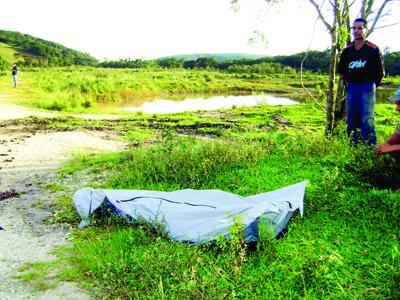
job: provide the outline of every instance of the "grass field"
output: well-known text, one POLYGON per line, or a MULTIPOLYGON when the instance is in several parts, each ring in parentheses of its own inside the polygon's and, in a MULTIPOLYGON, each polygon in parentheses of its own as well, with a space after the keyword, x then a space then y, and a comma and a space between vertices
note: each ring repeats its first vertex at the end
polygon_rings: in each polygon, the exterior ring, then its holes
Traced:
MULTIPOLYGON (((281 240, 262 240, 252 252, 246 245, 236 241, 218 241, 217 247, 197 246, 176 243, 144 225, 128 226, 111 219, 97 219, 93 227, 75 232, 74 246, 61 255, 73 267, 64 273, 65 278, 81 282, 86 287, 100 289, 100 295, 110 298, 287 298, 381 298, 396 299, 399 295, 399 220, 398 165, 389 158, 379 158, 364 149, 350 149, 342 135, 327 140, 321 134, 303 126, 283 128, 278 124, 269 124, 273 129, 263 134, 246 125, 236 131, 246 131, 248 136, 239 138, 232 132, 222 133, 220 138, 206 139, 170 137, 162 142, 149 146, 145 145, 119 154, 85 158, 67 167, 64 172, 76 172, 74 168, 97 174, 107 174, 103 183, 93 182, 94 187, 133 189, 173 190, 185 188, 202 189, 214 188, 245 195, 268 191, 304 180, 308 181, 305 201, 306 217, 302 220, 298 216, 290 223, 288 234, 281 240)), ((64 213, 57 216, 77 224, 78 220, 68 197, 63 207, 64 213)), ((286 118, 284 110, 281 115, 286 118)))
MULTIPOLYGON (((205 95, 227 95, 261 93, 291 97, 300 100, 304 99, 305 93, 299 93, 299 85, 297 75, 288 75, 278 74, 272 77, 255 74, 232 74, 213 71, 195 70, 146 70, 83 68, 72 67, 68 68, 29 69, 25 70, 21 69, 19 73, 19 85, 25 93, 19 97, 19 102, 24 105, 37 108, 55 111, 97 113, 106 111, 110 112, 127 103, 139 104, 157 97, 166 97, 174 99, 182 99, 186 97, 200 94, 205 95)), ((305 80, 306 85, 315 90, 316 97, 323 95, 325 76, 312 77, 308 76, 305 80)), ((3 72, 0 83, 3 88, 7 89, 9 82, 9 72, 3 72)))
MULTIPOLYGON (((71 202, 73 192, 65 183, 65 193, 54 208, 54 221, 69 223, 77 228, 73 233, 73 246, 58 250, 58 256, 63 270, 59 276, 64 280, 76 281, 100 298, 113 299, 223 299, 400 299, 400 205, 399 196, 400 168, 397 161, 387 156, 379 157, 369 148, 349 147, 344 124, 340 124, 329 138, 323 136, 325 117, 323 111, 307 101, 302 105, 282 107, 263 105, 225 110, 164 115, 132 115, 120 120, 108 121, 93 121, 70 118, 28 119, 20 121, 20 125, 32 128, 40 125, 42 129, 59 128, 66 130, 81 128, 111 129, 119 132, 132 145, 124 152, 78 157, 60 170, 59 182, 78 181, 97 188, 171 190, 187 188, 198 189, 220 189, 245 196, 268 191, 307 179, 304 220, 297 215, 289 223, 287 235, 277 240, 263 239, 253 249, 241 242, 240 233, 230 241, 219 239, 214 246, 206 245, 200 246, 174 242, 167 236, 144 224, 128 225, 115 218, 96 218, 93 227, 78 229, 79 218, 71 202)), ((117 86, 135 90, 133 78, 141 78, 137 90, 152 91, 148 96, 163 93, 179 94, 182 90, 198 92, 208 88, 215 92, 235 90, 255 90, 284 91, 291 95, 304 99, 304 95, 294 79, 264 78, 241 79, 225 75, 201 72, 144 73, 132 78, 131 71, 99 70, 86 69, 69 71, 56 69, 47 74, 30 74, 26 81, 33 95, 64 95, 77 88, 82 95, 82 86, 74 86, 71 82, 79 82, 89 78, 85 87, 98 78, 97 87, 104 86, 95 95, 108 91, 118 91, 117 86), (55 88, 44 92, 53 79, 55 88), (116 72, 128 77, 114 79, 116 72), (58 71, 63 80, 53 78, 58 71), (213 76, 211 83, 207 83, 206 76, 213 76), (39 83, 40 90, 35 92, 35 85, 39 83), (159 82, 154 76, 160 76, 163 80, 159 82)), ((383 102, 376 107, 376 127, 380 143, 391 134, 400 117, 394 110, 393 104, 383 102)), ((323 78, 310 79, 308 84, 317 90, 323 88, 323 78)), ((390 83, 395 86, 399 79, 393 79, 390 83)))

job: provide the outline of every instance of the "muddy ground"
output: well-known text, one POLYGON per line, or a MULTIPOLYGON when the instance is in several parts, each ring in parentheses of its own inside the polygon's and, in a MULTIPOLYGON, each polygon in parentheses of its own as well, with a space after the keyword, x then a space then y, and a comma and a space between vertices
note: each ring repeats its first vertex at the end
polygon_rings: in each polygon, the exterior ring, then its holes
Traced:
MULTIPOLYGON (((56 114, 32 111, 18 106, 0 102, 0 273, 0 299, 90 299, 90 294, 79 288, 76 284, 54 281, 54 288, 50 288, 43 291, 37 291, 32 284, 15 278, 20 273, 19 269, 28 263, 50 261, 55 259, 52 251, 58 246, 68 244, 70 228, 65 225, 49 223, 51 204, 55 201, 57 194, 46 188, 46 183, 54 183, 57 169, 77 152, 110 151, 123 149, 126 145, 118 139, 114 133, 102 131, 85 131, 63 132, 39 131, 31 132, 14 125, 8 125, 7 120, 21 118, 31 115, 46 117, 52 117, 56 114)), ((78 181, 76 188, 81 188, 78 181)))

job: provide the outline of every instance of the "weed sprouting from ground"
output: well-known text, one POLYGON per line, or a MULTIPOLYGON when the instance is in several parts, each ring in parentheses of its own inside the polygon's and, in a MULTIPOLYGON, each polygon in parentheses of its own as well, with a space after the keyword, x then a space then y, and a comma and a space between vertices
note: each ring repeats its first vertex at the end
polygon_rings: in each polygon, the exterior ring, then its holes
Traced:
POLYGON ((35 263, 27 263, 23 265, 23 266, 19 268, 19 274, 14 277, 17 279, 19 279, 25 282, 29 282, 33 289, 37 291, 44 291, 48 289, 54 288, 57 286, 58 280, 54 274, 52 276, 51 271, 57 266, 57 262, 37 262, 35 263))

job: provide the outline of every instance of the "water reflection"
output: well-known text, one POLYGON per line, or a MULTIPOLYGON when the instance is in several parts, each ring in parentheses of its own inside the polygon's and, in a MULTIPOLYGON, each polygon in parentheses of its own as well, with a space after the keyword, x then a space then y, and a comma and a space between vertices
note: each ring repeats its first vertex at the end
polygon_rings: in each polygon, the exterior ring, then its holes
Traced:
POLYGON ((182 101, 168 100, 161 99, 143 103, 141 106, 137 107, 130 106, 124 107, 125 110, 134 111, 142 111, 146 113, 156 113, 160 114, 167 113, 172 113, 190 111, 205 110, 230 109, 235 106, 237 107, 246 106, 255 106, 264 104, 271 105, 290 105, 299 104, 300 102, 284 97, 277 97, 266 95, 248 95, 242 96, 219 96, 208 98, 198 98, 186 99, 182 101))
POLYGON ((377 103, 385 103, 387 104, 391 102, 387 99, 387 98, 391 96, 395 93, 396 89, 395 88, 391 88, 381 87, 382 88, 378 88, 376 92, 376 97, 377 103))

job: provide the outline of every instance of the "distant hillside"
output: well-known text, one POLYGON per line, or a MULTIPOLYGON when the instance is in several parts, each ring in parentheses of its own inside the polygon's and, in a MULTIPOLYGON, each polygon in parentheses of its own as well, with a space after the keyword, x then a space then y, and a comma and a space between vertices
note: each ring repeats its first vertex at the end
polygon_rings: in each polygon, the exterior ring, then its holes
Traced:
MULTIPOLYGON (((77 51, 56 43, 17 32, 0 30, 0 69, 9 69, 14 61, 23 66, 69 66, 73 65, 90 66, 113 68, 129 68, 140 69, 160 67, 163 68, 182 68, 186 69, 203 68, 211 68, 226 71, 243 73, 256 72, 283 72, 285 66, 298 70, 306 54, 305 52, 289 55, 270 56, 253 54, 237 53, 219 53, 221 54, 204 53, 186 54, 162 57, 154 60, 132 59, 122 59, 115 61, 110 61, 100 62, 89 54, 77 51)), ((327 73, 329 69, 330 57, 330 49, 321 52, 312 50, 308 52, 307 58, 304 62, 303 69, 313 72, 323 73, 327 73)), ((384 55, 386 75, 395 76, 400 75, 400 52, 391 52, 384 55)))
POLYGON ((237 53, 232 53, 212 54, 199 53, 195 54, 189 54, 177 55, 162 57, 156 60, 162 60, 174 58, 178 60, 182 60, 187 61, 195 60, 199 58, 214 58, 218 61, 221 62, 229 60, 250 59, 257 59, 263 57, 264 55, 251 54, 237 53))
POLYGON ((29 35, 11 31, 0 30, 0 68, 2 64, 11 64, 15 61, 21 65, 32 66, 41 66, 45 65, 52 66, 87 65, 95 65, 99 62, 95 58, 86 53, 84 53, 74 50, 53 42, 34 37, 29 35))

